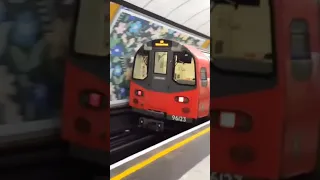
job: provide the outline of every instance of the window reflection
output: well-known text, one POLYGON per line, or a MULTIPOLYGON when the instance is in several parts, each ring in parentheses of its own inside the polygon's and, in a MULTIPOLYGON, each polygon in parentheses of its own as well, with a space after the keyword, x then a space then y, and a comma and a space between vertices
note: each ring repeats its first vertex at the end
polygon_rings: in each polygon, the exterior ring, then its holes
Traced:
POLYGON ((186 63, 179 59, 177 55, 174 55, 174 60, 175 64, 174 69, 174 79, 177 83, 181 84, 190 85, 195 85, 195 62, 193 58, 192 59, 190 63, 186 63))
POLYGON ((167 73, 167 69, 168 53, 166 52, 155 52, 154 63, 154 73, 159 74, 165 74, 167 73))
POLYGON ((143 52, 138 52, 136 56, 136 57, 134 65, 133 74, 133 78, 136 79, 142 80, 146 78, 147 77, 148 69, 148 54, 143 52))

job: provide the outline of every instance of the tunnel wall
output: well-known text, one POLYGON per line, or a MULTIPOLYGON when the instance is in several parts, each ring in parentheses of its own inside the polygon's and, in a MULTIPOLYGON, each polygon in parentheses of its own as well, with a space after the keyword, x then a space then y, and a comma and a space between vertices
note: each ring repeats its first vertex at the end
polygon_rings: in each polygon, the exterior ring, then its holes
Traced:
POLYGON ((188 44, 198 47, 207 49, 209 44, 210 43, 205 43, 207 39, 194 35, 159 21, 153 18, 144 15, 127 8, 118 5, 114 3, 111 3, 110 16, 111 20, 110 35, 110 48, 111 52, 110 65, 110 101, 111 107, 115 107, 119 105, 126 105, 129 94, 129 82, 131 78, 132 63, 132 59, 128 58, 133 56, 135 52, 139 49, 142 44, 153 39, 163 38, 164 39, 169 39, 188 44), (126 57, 123 59, 120 57, 126 57), (208 44, 204 47, 202 46, 208 44))
POLYGON ((59 122, 58 118, 61 108, 63 77, 63 66, 68 47, 69 31, 72 19, 73 11, 73 1, 67 0, 1 0, 0 3, 0 142, 10 136, 23 133, 36 132, 40 130, 51 129, 58 126, 59 122))

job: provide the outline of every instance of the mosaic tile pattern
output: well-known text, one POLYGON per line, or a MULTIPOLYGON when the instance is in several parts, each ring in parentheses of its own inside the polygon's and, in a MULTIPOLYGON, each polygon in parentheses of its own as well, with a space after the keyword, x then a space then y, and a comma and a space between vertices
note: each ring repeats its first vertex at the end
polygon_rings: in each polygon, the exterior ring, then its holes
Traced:
POLYGON ((2 0, 0 3, 0 99, 0 124, 15 124, 27 121, 34 121, 50 119, 58 116, 61 106, 63 82, 63 66, 68 47, 68 38, 73 12, 73 1, 59 0, 2 0))

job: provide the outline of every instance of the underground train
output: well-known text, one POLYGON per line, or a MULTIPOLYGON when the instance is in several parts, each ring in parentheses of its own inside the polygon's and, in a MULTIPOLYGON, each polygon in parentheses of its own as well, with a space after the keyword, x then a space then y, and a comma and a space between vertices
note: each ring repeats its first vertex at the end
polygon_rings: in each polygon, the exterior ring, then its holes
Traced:
POLYGON ((211 40, 212 44, 211 54, 213 58, 211 66, 211 86, 215 89, 211 93, 211 138, 211 161, 210 166, 213 179, 217 180, 228 179, 232 180, 249 179, 267 179, 272 180, 301 177, 319 179, 320 168, 319 159, 319 137, 320 85, 319 44, 320 6, 317 1, 311 0, 230 0, 213 1, 211 13, 211 40))
POLYGON ((135 53, 132 75, 132 79, 130 83, 130 92, 129 103, 133 111, 141 115, 139 121, 140 128, 141 127, 161 132, 166 128, 175 126, 172 124, 196 124, 209 117, 210 95, 210 84, 209 80, 210 74, 210 62, 209 55, 194 47, 187 45, 183 45, 173 41, 162 39, 158 39, 147 42, 135 53))
MULTIPOLYGON (((109 42, 109 37, 105 35, 105 27, 109 27, 109 22, 103 21, 104 11, 104 5, 109 2, 82 1, 77 1, 77 10, 73 27, 71 34, 70 56, 66 62, 65 73, 65 83, 62 122, 62 138, 70 144, 70 150, 72 155, 88 150, 86 149, 96 150, 95 155, 99 154, 107 156, 109 149, 109 123, 108 119, 110 115, 110 111, 109 76, 109 48, 106 44, 109 42)), ((89 158, 90 161, 92 157, 85 157, 85 155, 93 155, 88 153, 78 154, 83 158, 89 158)), ((108 162, 108 159, 104 160, 99 157, 100 161, 108 162)))

